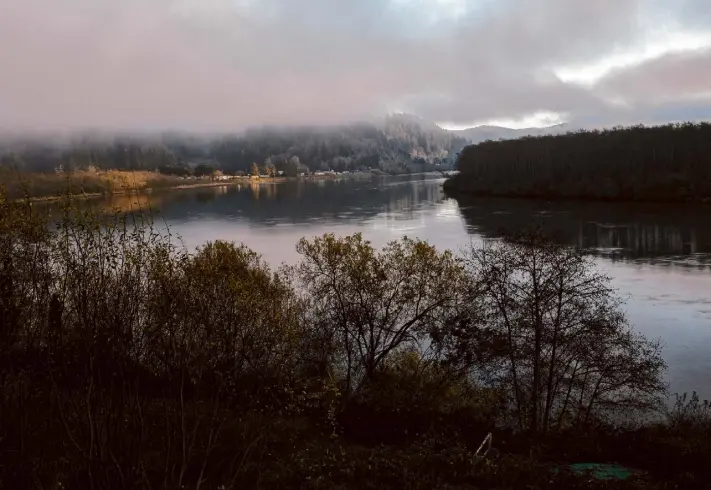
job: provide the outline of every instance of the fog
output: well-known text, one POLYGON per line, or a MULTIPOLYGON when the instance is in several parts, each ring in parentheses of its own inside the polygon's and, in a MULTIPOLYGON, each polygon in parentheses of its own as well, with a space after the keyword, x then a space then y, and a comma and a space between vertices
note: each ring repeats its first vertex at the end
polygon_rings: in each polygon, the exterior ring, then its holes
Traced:
POLYGON ((237 131, 253 125, 334 124, 373 118, 394 111, 407 111, 436 122, 459 125, 518 118, 545 111, 577 125, 646 122, 707 118, 711 112, 711 6, 704 0, 270 0, 0 0, 0 129, 7 131, 99 129, 113 131, 179 130, 192 131, 237 131), (592 65, 607 67, 587 81, 584 74, 592 65))

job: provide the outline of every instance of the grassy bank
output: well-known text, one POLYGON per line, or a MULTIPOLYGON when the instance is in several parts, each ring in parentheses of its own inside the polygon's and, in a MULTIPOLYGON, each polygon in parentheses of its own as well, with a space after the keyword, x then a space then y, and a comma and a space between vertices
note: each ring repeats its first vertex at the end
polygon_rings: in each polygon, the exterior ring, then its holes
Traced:
MULTIPOLYGON (((81 171, 54 173, 17 173, 6 170, 0 173, 0 183, 6 190, 7 195, 11 200, 26 197, 37 200, 52 200, 68 194, 74 196, 94 196, 110 194, 120 194, 143 191, 150 189, 165 189, 184 185, 186 181, 177 177, 163 175, 157 172, 139 171, 120 171, 116 170, 100 171, 85 170, 81 171)), ((195 180, 195 184, 204 182, 195 180)))
POLYGON ((412 239, 400 239, 378 250, 358 235, 343 238, 327 235, 297 244, 302 260, 297 266, 273 269, 247 247, 217 241, 190 253, 154 230, 149 216, 98 216, 68 207, 62 225, 51 229, 27 202, 11 202, 0 194, 0 488, 138 489, 337 488, 562 488, 707 488, 711 458, 709 406, 697 400, 682 400, 657 427, 617 426, 620 416, 664 409, 663 363, 657 344, 636 334, 627 323, 608 280, 583 256, 549 242, 536 231, 456 255, 412 239), (615 462, 637 470, 636 476, 621 482, 600 481, 566 471, 568 463, 615 462), (481 444, 490 433, 491 445, 481 444))
POLYGON ((365 177, 370 178, 370 174, 355 174, 337 175, 329 174, 298 177, 259 177, 239 176, 226 179, 214 179, 209 177, 195 178, 184 178, 149 171, 97 170, 86 170, 56 173, 18 173, 0 169, 0 185, 5 188, 7 197, 11 199, 28 198, 33 201, 53 201, 68 196, 85 198, 106 195, 119 195, 173 189, 220 186, 249 183, 276 183, 299 179, 314 180, 330 180, 340 178, 350 178, 365 177))

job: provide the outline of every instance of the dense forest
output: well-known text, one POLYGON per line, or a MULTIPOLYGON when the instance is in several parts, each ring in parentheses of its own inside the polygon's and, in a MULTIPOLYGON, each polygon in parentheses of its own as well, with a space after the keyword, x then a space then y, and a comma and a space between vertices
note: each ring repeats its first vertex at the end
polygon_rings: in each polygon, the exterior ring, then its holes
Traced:
POLYGON ((664 364, 658 342, 640 336, 625 319, 620 298, 590 257, 552 242, 536 229, 454 253, 438 250, 425 242, 401 237, 378 250, 358 234, 341 238, 330 234, 298 242, 299 264, 273 269, 247 247, 219 241, 190 252, 153 227, 150 215, 96 215, 78 210, 69 199, 56 227, 28 201, 8 201, 0 192, 0 488, 135 489, 348 488, 633 489, 706 488, 711 474, 711 408, 695 396, 679 398, 673 408, 665 408, 664 364), (620 481, 604 481, 581 473, 575 464, 592 461, 622 464, 620 481), (638 422, 654 410, 662 411, 658 423, 621 425, 621 421, 638 422))
POLYGON ((71 141, 54 144, 47 141, 28 140, 0 142, 0 161, 4 167, 26 172, 52 172, 60 169, 67 170, 92 168, 106 169, 157 170, 167 173, 181 174, 194 171, 196 167, 218 169, 229 174, 241 172, 248 173, 253 163, 263 166, 272 166, 294 176, 298 172, 330 169, 335 171, 378 169, 388 172, 397 173, 427 170, 436 165, 452 166, 457 152, 466 144, 465 140, 434 125, 408 115, 394 115, 386 118, 382 124, 355 124, 329 128, 263 128, 249 130, 240 135, 227 135, 205 138, 176 134, 165 134, 159 137, 75 138, 71 141))
POLYGON ((711 199, 711 123, 687 123, 652 127, 636 126, 535 137, 528 137, 504 141, 488 141, 465 148, 458 157, 457 164, 460 174, 446 182, 446 188, 451 191, 482 195, 554 198, 575 198, 641 201, 703 201, 711 199))

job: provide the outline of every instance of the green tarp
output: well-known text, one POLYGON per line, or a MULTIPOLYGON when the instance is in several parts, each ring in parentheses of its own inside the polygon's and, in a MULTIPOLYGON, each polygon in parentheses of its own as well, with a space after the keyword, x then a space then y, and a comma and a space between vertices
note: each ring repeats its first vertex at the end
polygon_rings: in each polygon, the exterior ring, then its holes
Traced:
POLYGON ((574 473, 585 474, 591 474, 594 478, 603 480, 614 479, 624 480, 630 478, 634 474, 633 470, 618 465, 612 464, 586 463, 576 463, 568 466, 574 473))

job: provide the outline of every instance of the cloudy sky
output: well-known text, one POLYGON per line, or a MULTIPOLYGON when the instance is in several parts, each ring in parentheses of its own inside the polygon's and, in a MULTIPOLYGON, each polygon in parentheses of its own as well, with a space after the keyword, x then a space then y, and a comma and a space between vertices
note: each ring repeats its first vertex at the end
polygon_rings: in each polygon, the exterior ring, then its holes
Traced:
POLYGON ((711 118, 711 0, 0 0, 0 129, 138 129, 235 130, 261 124, 331 124, 373 117, 396 111, 408 111, 451 128, 493 122, 509 126, 548 125, 567 120, 579 126, 711 118))

